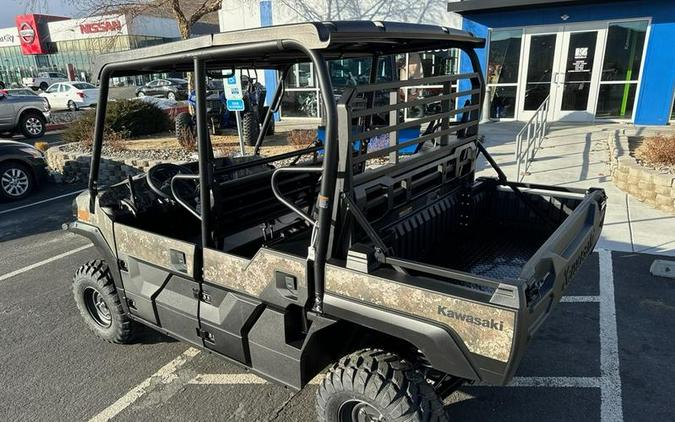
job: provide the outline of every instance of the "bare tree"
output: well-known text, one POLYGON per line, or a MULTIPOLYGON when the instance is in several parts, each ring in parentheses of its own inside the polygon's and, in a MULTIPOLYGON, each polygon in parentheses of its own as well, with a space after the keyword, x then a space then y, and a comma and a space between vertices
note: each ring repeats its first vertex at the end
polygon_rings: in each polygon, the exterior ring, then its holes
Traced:
MULTIPOLYGON (((220 9, 222 0, 62 0, 63 4, 71 6, 81 11, 85 17, 110 14, 125 15, 128 24, 141 15, 151 15, 163 17, 171 17, 175 19, 182 39, 188 39, 191 35, 193 26, 204 18, 220 9)), ((23 0, 27 10, 49 10, 49 0, 23 0)))
POLYGON ((275 0, 289 11, 290 21, 299 18, 312 21, 331 20, 388 20, 421 23, 445 24, 448 13, 446 12, 447 0, 425 0, 414 2, 407 0, 275 0))

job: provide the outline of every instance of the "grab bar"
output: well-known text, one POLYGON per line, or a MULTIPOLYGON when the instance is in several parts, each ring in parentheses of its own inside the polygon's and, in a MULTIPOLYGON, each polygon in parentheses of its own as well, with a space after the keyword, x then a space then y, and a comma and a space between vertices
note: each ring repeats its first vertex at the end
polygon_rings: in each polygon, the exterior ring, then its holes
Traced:
POLYGON ((282 193, 279 190, 277 180, 277 176, 281 173, 293 173, 310 172, 321 173, 324 169, 321 167, 284 167, 275 170, 272 175, 271 180, 271 185, 274 196, 283 204, 285 205, 301 217, 311 225, 315 227, 317 222, 314 219, 299 208, 293 203, 284 197, 282 193))

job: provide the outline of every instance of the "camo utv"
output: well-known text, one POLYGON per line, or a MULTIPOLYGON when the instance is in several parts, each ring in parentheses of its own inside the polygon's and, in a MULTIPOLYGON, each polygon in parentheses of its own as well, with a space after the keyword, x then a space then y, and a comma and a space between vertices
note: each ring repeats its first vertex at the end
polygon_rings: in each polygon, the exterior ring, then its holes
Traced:
POLYGON ((130 342, 139 323, 217 355, 292 389, 300 389, 320 373, 323 378, 317 393, 317 412, 320 421, 422 421, 446 419, 441 401, 464 382, 509 383, 531 337, 555 308, 572 277, 595 245, 602 227, 606 200, 604 192, 509 182, 478 140, 478 121, 484 94, 483 75, 474 49, 484 47, 484 40, 461 31, 438 26, 367 21, 307 23, 242 30, 108 55, 99 64, 100 94, 88 190, 74 200, 75 218, 67 229, 92 239, 102 259, 84 264, 74 276, 74 297, 88 326, 103 339, 117 343, 130 342), (160 164, 145 173, 104 188, 97 183, 110 78, 138 73, 195 72, 199 161, 182 165, 160 164), (297 63, 312 63, 320 94, 323 139, 296 151, 266 158, 258 154, 274 110, 285 94, 283 79, 274 94, 253 156, 214 159, 205 113, 207 73, 253 68, 278 70, 285 77, 297 63), (459 50, 473 69, 468 73, 427 72, 434 62, 422 60, 423 72, 387 71, 384 63, 405 63, 402 54, 459 50), (329 63, 357 59, 368 80, 345 87, 336 100, 329 63), (495 168, 497 178, 475 178, 475 167, 480 154, 495 168), (425 91, 422 96, 405 95, 412 88, 425 91), (409 130, 418 130, 413 139, 403 140, 409 130), (415 106, 425 113, 406 113, 415 106), (399 75, 384 81, 386 73, 399 75))

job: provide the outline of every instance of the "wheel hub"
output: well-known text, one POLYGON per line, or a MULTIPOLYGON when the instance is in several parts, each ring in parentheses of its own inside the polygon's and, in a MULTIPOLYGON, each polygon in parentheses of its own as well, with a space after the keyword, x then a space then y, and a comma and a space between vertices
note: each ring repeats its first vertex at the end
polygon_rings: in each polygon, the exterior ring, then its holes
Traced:
POLYGON ((110 311, 100 292, 92 288, 87 288, 84 292, 84 301, 88 312, 94 321, 100 326, 105 328, 110 327, 112 323, 112 319, 110 311))
POLYGON ((42 123, 38 118, 34 117, 31 117, 26 120, 25 127, 28 132, 32 135, 37 135, 41 133, 42 129, 42 123))
POLYGON ((11 196, 16 197, 23 195, 28 190, 29 184, 29 177, 24 170, 17 168, 9 168, 0 177, 0 184, 4 192, 11 196))
POLYGON ((384 416, 377 410, 369 404, 360 400, 352 400, 342 404, 339 410, 339 422, 380 422, 384 421, 384 416))

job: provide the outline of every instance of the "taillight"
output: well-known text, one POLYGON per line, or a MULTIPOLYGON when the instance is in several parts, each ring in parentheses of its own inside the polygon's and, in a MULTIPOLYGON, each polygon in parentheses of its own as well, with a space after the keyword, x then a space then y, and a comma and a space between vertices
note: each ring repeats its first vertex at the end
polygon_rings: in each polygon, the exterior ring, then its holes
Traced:
POLYGON ((84 92, 78 92, 76 93, 79 97, 84 99, 86 96, 84 92))

